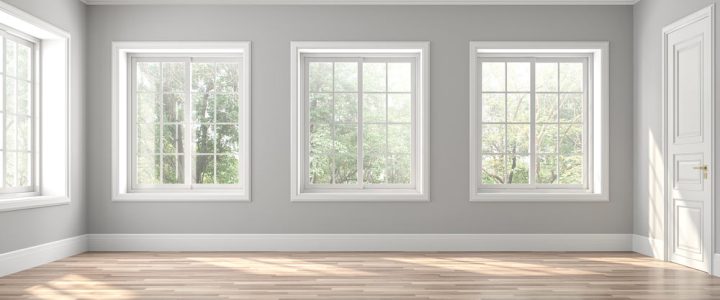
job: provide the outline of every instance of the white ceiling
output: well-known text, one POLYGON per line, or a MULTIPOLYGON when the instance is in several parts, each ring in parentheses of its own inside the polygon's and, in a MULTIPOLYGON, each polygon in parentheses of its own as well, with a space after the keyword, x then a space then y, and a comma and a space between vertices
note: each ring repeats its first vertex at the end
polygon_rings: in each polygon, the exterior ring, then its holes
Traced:
POLYGON ((176 4, 191 5, 633 5, 641 0, 80 0, 87 4, 92 5, 172 5, 176 4))

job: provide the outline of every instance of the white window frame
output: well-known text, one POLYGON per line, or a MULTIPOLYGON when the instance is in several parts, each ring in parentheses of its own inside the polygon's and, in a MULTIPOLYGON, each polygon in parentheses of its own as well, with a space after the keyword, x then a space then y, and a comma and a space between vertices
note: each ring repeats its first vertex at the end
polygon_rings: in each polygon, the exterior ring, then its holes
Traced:
POLYGON ((538 201, 542 202, 587 201, 609 201, 609 133, 609 86, 609 42, 470 42, 470 102, 470 202, 489 202, 538 201), (479 125, 481 124, 479 100, 480 94, 478 81, 480 77, 478 63, 499 58, 504 61, 515 59, 538 61, 548 59, 555 61, 563 60, 563 57, 574 58, 586 58, 587 80, 585 84, 584 127, 583 141, 584 148, 584 181, 582 185, 563 185, 559 184, 543 185, 485 185, 479 183, 480 161, 480 152, 479 125))
POLYGON ((33 117, 32 138, 34 150, 32 188, 15 191, 0 195, 0 211, 6 211, 69 204, 71 200, 71 174, 70 95, 70 34, 7 3, 0 1, 0 22, 4 31, 35 44, 33 55, 33 96, 32 113, 33 117))
MULTIPOLYGON (((291 201, 429 201, 429 130, 428 111, 429 103, 428 68, 429 42, 291 42, 291 125, 292 166, 291 175, 291 201), (412 94, 415 100, 413 115, 414 125, 412 129, 413 143, 413 181, 407 185, 382 184, 324 185, 308 184, 308 161, 307 110, 305 85, 305 67, 309 59, 315 61, 328 59, 333 61, 350 60, 359 62, 377 60, 389 61, 394 60, 412 61, 414 66, 412 94)), ((358 135, 359 140, 363 137, 358 135)))
MULTIPOLYGON (((112 201, 188 201, 209 202, 213 201, 230 202, 250 202, 250 173, 251 169, 250 152, 250 105, 251 101, 250 84, 250 42, 113 42, 113 86, 112 90, 113 104, 113 172, 112 201), (200 60, 219 60, 238 59, 241 65, 240 80, 238 91, 240 98, 240 126, 239 184, 211 184, 171 185, 165 184, 136 186, 133 165, 135 151, 134 130, 134 93, 130 95, 130 85, 133 81, 133 73, 134 61, 150 57, 161 59, 200 60)), ((185 135, 190 134, 191 130, 186 130, 185 135)), ((185 111, 186 117, 189 111, 185 111)))

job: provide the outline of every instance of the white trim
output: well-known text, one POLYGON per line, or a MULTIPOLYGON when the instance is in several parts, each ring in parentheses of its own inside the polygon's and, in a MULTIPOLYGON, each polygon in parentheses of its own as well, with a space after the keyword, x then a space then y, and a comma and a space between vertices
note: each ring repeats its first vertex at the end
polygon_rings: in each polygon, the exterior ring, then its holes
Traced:
POLYGON ((85 234, 73 237, 13 251, 0 254, 0 277, 8 275, 55 261, 61 259, 82 253, 87 251, 87 242, 85 234))
MULTIPOLYGON (((661 80, 662 134, 663 162, 666 167, 670 159, 668 151, 669 149, 667 136, 669 132, 668 127, 668 119, 667 115, 669 110, 667 96, 667 42, 669 34, 677 30, 706 18, 710 18, 711 23, 709 36, 710 40, 711 53, 710 58, 710 82, 715 83, 715 59, 716 55, 715 36, 715 4, 710 5, 691 14, 673 22, 662 28, 661 47, 662 51, 661 62, 661 80)), ((715 182, 715 174, 712 169, 719 165, 716 160, 715 133, 716 120, 712 117, 710 132, 707 136, 711 138, 710 149, 711 154, 710 177, 709 182, 711 196, 710 207, 709 209, 711 217, 709 229, 709 260, 705 266, 707 271, 713 274, 720 274, 720 272, 715 273, 715 266, 720 263, 714 253, 716 248, 715 243, 715 233, 716 215, 715 211, 716 203, 715 195, 716 191, 715 182)), ((662 171, 663 184, 664 182, 663 193, 664 219, 662 220, 665 234, 665 239, 671 241, 671 225, 668 221, 671 217, 670 205, 671 187, 668 183, 671 178, 665 168, 662 171)), ((716 108, 716 96, 715 85, 710 85, 711 93, 711 104, 710 111, 714 113, 716 108)), ((670 244, 666 242, 664 252, 664 260, 670 261, 670 244)))
POLYGON ((501 41, 471 41, 469 45, 469 106, 470 126, 469 130, 470 180, 469 190, 471 202, 587 202, 610 201, 609 196, 609 42, 565 42, 543 41, 538 42, 520 41, 505 42, 501 41), (492 53, 509 54, 582 53, 593 54, 593 66, 591 75, 595 82, 599 83, 600 88, 591 88, 593 101, 589 118, 594 124, 590 127, 593 138, 591 154, 594 175, 591 191, 574 193, 542 192, 535 193, 529 192, 513 192, 509 190, 480 192, 477 178, 478 170, 478 152, 477 125, 479 121, 477 114, 477 64, 479 54, 487 55, 492 53))
POLYGON ((80 0, 84 3, 90 5, 633 5, 641 0, 80 0))
POLYGON ((329 202, 338 201, 342 202, 355 201, 429 201, 429 81, 429 42, 384 42, 362 41, 337 41, 329 42, 307 41, 292 41, 291 46, 291 138, 291 201, 329 202), (311 56, 315 54, 335 54, 339 56, 366 55, 377 55, 383 57, 396 55, 401 56, 414 55, 419 56, 418 61, 415 66, 415 88, 416 106, 413 134, 415 140, 414 149, 415 177, 414 184, 411 188, 403 187, 388 189, 383 191, 367 189, 328 189, 321 191, 309 190, 305 188, 304 172, 305 166, 305 105, 301 101, 304 85, 298 81, 305 77, 300 75, 305 56, 311 56))
POLYGON ((88 234, 88 251, 94 251, 630 251, 632 236, 628 234, 88 234))
POLYGON ((6 200, 0 200, 0 212, 43 207, 67 204, 71 203, 69 197, 47 196, 34 196, 32 197, 28 197, 14 198, 6 200))
POLYGON ((714 253, 713 255, 712 264, 711 275, 718 277, 720 277, 720 253, 714 253))
POLYGON ((636 252, 640 254, 658 259, 663 260, 665 255, 664 253, 665 249, 664 242, 665 241, 641 235, 633 235, 632 240, 632 251, 636 252))
POLYGON ((112 43, 112 122, 112 201, 152 202, 173 201, 196 201, 203 202, 218 201, 249 202, 251 195, 251 113, 251 43, 245 41, 229 42, 149 42, 117 41, 112 43), (242 113, 240 122, 243 129, 241 142, 242 154, 240 165, 244 166, 241 177, 243 187, 241 191, 235 189, 204 191, 203 192, 182 190, 175 192, 130 192, 127 180, 128 164, 128 140, 129 136, 127 130, 128 99, 127 92, 127 65, 129 61, 129 55, 134 53, 151 54, 182 54, 186 55, 201 54, 226 54, 231 53, 242 54, 243 71, 241 75, 241 81, 242 113))

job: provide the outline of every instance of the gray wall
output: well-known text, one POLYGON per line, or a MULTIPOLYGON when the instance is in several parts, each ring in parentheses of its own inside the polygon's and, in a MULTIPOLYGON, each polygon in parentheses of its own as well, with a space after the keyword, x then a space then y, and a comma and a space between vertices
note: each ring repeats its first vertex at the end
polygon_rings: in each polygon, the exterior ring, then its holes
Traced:
POLYGON ((633 112, 632 6, 620 6, 315 6, 93 6, 88 8, 88 101, 87 105, 88 131, 88 219, 90 233, 632 233, 633 187, 632 169, 633 137, 632 122, 633 112), (611 172, 610 203, 470 203, 468 192, 468 43, 472 40, 570 40, 611 41, 611 172), (289 45, 292 40, 418 40, 431 42, 430 71, 431 203, 290 203, 290 154, 289 45), (191 40, 247 40, 253 42, 252 73, 252 203, 119 203, 110 201, 111 167, 111 41, 160 41, 191 40))
POLYGON ((79 235, 86 233, 86 217, 84 168, 85 152, 84 128, 85 104, 84 98, 85 90, 85 65, 86 7, 78 0, 2 0, 64 30, 71 34, 71 92, 72 117, 71 128, 72 170, 71 203, 67 205, 22 210, 6 212, 0 212, 0 253, 15 250, 79 235))
MULTIPOLYGON (((720 4, 719 0, 643 0, 634 7, 635 96, 634 115, 636 144, 634 156, 635 188, 634 233, 664 241, 664 227, 663 183, 662 143, 663 139, 662 126, 661 64, 662 60, 662 28, 679 19, 713 3, 720 4)), ((720 38, 720 23, 716 18, 716 45, 720 38)), ((716 148, 720 150, 720 129, 716 129, 716 148)), ((720 68, 720 52, 716 51, 716 73, 720 68)), ((716 160, 715 167, 711 166, 711 170, 720 170, 720 160, 716 160)), ((720 174, 716 172, 716 186, 720 186, 720 174)), ((720 237, 720 223, 716 222, 717 226, 716 235, 720 237)), ((720 115, 720 105, 716 105, 716 115, 720 115)), ((720 91, 716 80, 716 91, 720 91)), ((720 217, 720 209, 716 214, 720 217)), ((720 238, 717 239, 720 248, 720 238)), ((720 93, 715 93, 717 98, 720 93)))

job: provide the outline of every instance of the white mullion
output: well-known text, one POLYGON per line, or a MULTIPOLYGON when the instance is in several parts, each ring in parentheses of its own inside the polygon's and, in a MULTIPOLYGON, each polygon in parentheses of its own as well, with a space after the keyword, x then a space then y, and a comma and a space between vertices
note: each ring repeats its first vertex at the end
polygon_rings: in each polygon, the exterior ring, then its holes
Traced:
POLYGON ((385 183, 389 183, 389 175, 391 172, 390 163, 389 165, 390 160, 389 143, 389 123, 388 125, 389 119, 389 112, 388 114, 389 108, 388 94, 389 88, 388 69, 389 69, 387 60, 385 63, 385 94, 384 92, 385 100, 385 142, 384 146, 385 146, 384 152, 385 164, 385 170, 386 174, 385 183))
POLYGON ((362 58, 358 60, 357 74, 358 78, 358 99, 357 103, 358 107, 357 130, 357 144, 356 142, 357 147, 356 151, 357 155, 357 161, 356 159, 357 169, 357 182, 363 189, 365 188, 364 175, 364 129, 363 131, 364 121, 363 106, 364 102, 363 85, 363 64, 364 60, 362 58))
POLYGON ((504 75, 505 79, 504 84, 504 108, 505 112, 504 125, 504 148, 503 150, 504 164, 503 168, 504 172, 504 179, 503 177, 504 184, 508 184, 507 180, 508 180, 508 155, 509 155, 508 151, 508 120, 507 105, 508 107, 507 98, 508 98, 507 87, 508 76, 507 71, 507 60, 504 63, 504 75))
POLYGON ((3 166, 2 171, 3 173, 1 186, 4 188, 6 187, 5 183, 7 174, 7 139, 5 135, 8 114, 7 113, 7 101, 6 97, 7 83, 7 46, 7 36, 3 33, 2 51, 3 55, 2 60, 2 69, 3 91, 2 95, 3 103, 3 122, 0 126, 3 129, 1 134, 3 135, 3 149, 2 157, 3 161, 2 164, 3 166))
POLYGON ((561 130, 560 129, 560 101, 561 97, 560 82, 560 63, 561 62, 557 61, 557 82, 558 86, 557 95, 557 103, 556 118, 557 126, 556 149, 556 167, 557 177, 556 184, 560 184, 560 138, 561 140, 560 134, 561 130))
POLYGON ((484 122, 482 117, 484 101, 483 100, 484 93, 482 90, 483 87, 482 82, 482 73, 484 64, 481 62, 476 62, 477 66, 476 81, 476 99, 473 100, 478 104, 478 108, 476 111, 475 124, 472 124, 475 128, 477 134, 476 137, 480 144, 476 141, 475 145, 476 153, 471 153, 478 158, 478 153, 480 153, 478 161, 476 165, 478 169, 475 175, 478 176, 476 183, 478 185, 483 185, 482 175, 483 167, 483 159, 485 154, 482 150, 482 145, 484 144, 482 131, 484 122))
POLYGON ((164 134, 164 113, 165 109, 164 96, 165 91, 164 90, 164 62, 160 62, 160 84, 161 82, 160 89, 160 114, 159 118, 160 122, 160 133, 159 142, 160 150, 159 148, 160 159, 159 164, 160 162, 160 184, 164 184, 164 140, 163 142, 164 134))
POLYGON ((530 102, 530 140, 531 146, 530 151, 529 182, 530 185, 535 185, 537 180, 535 171, 536 169, 537 158, 536 131, 536 93, 535 86, 536 82, 535 65, 534 59, 530 64, 530 83, 531 87, 530 102))
MULTIPOLYGON (((215 88, 215 92, 213 94, 214 98, 213 105, 213 119, 212 123, 213 133, 213 152, 212 154, 214 171, 213 169, 213 184, 217 184, 217 160, 218 162, 217 149, 218 130, 217 121, 217 103, 218 99, 217 94, 217 86, 218 85, 214 84, 215 88)), ((218 63, 213 63, 214 67, 213 70, 213 82, 217 78, 218 70, 218 63)))
POLYGON ((331 183, 336 184, 335 178, 336 172, 336 150, 335 150, 337 142, 336 137, 336 104, 335 81, 335 61, 331 62, 332 66, 332 81, 331 85, 332 99, 332 110, 331 129, 331 133, 333 144, 331 151, 331 183))
POLYGON ((192 118, 193 99, 192 94, 192 59, 188 59, 186 67, 186 95, 184 105, 184 122, 182 123, 184 126, 183 136, 184 174, 184 183, 192 189, 193 182, 192 171, 192 159, 195 151, 195 147, 191 146, 192 142, 193 127, 192 118))

